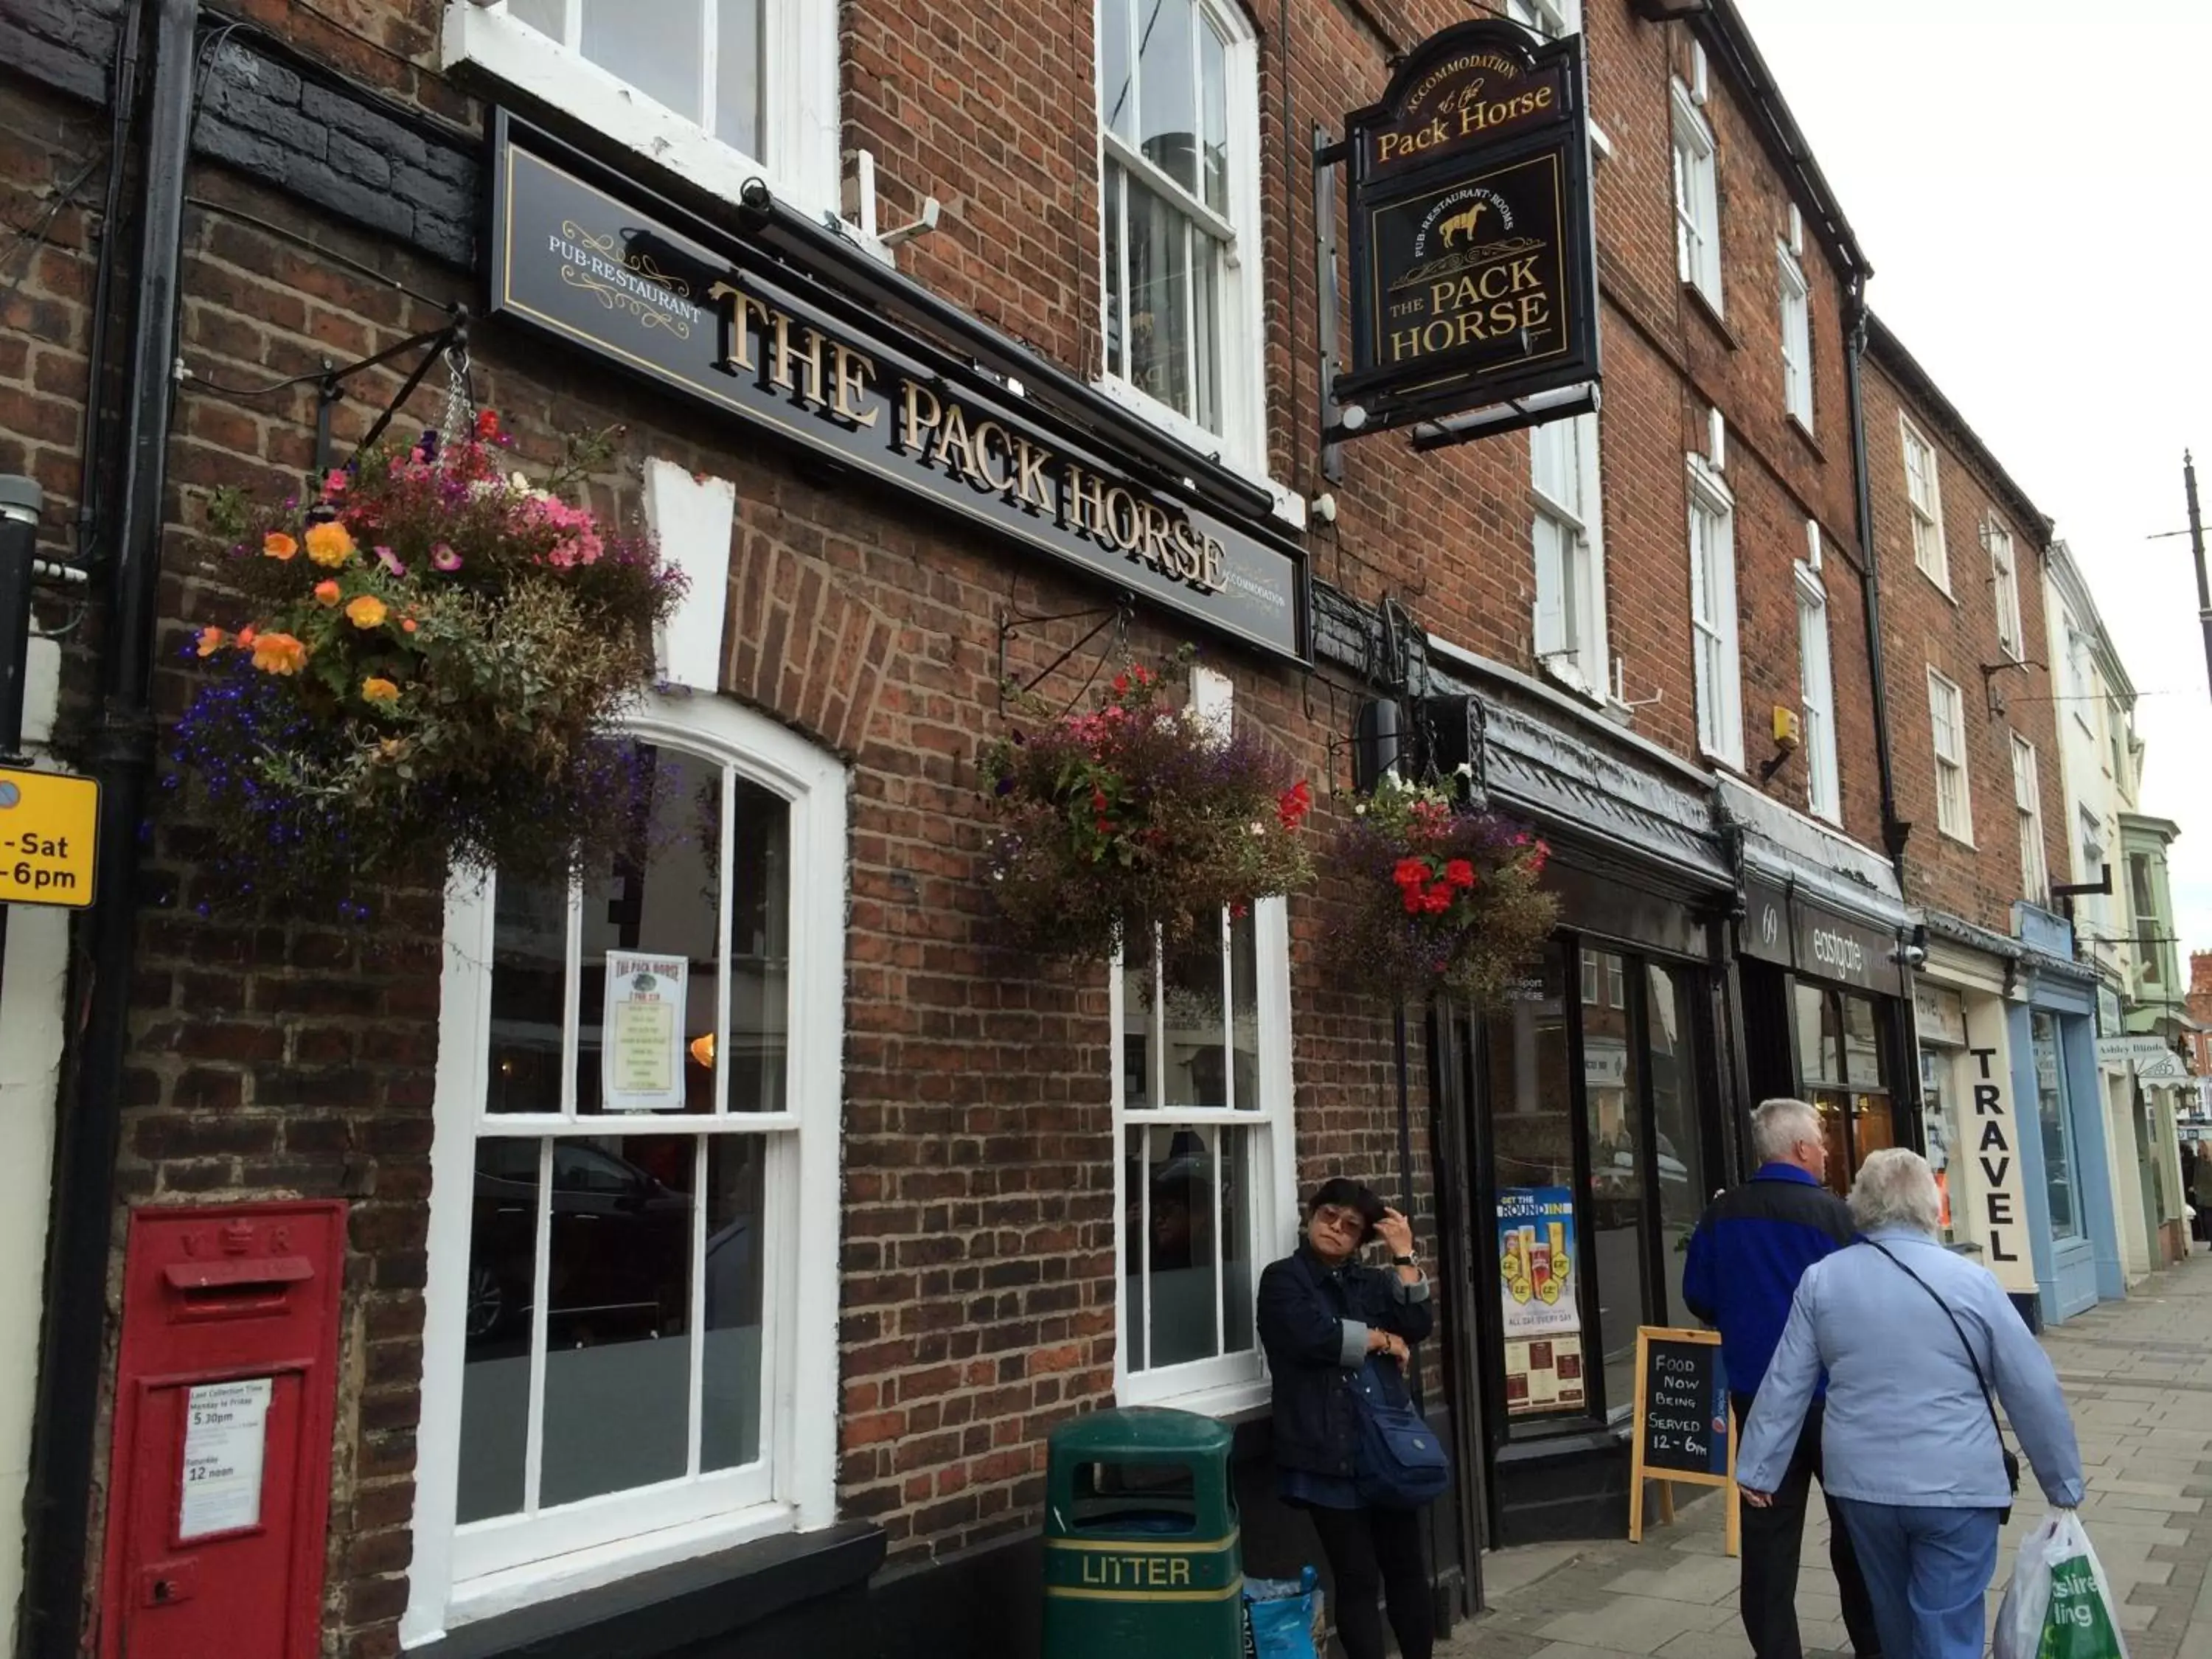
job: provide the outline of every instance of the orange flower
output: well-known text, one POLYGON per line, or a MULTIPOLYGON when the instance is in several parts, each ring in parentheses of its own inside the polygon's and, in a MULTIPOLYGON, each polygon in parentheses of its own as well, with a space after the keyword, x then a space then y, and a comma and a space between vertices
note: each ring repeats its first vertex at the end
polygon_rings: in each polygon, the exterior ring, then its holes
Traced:
POLYGON ((386 678, 372 676, 363 680, 360 692, 364 701, 376 704, 390 705, 398 700, 400 690, 395 683, 386 678))
POLYGON ((382 600, 372 595, 363 594, 349 602, 344 608, 344 614, 356 628, 365 630, 377 628, 384 623, 388 615, 388 608, 382 600))
POLYGON ((416 618, 410 616, 403 618, 401 624, 403 631, 409 634, 417 632, 418 623, 416 618))
POLYGON ((306 532, 305 541, 309 557, 317 564, 333 568, 343 566, 356 552, 356 544, 343 525, 334 520, 312 525, 306 532))
POLYGON ((263 552, 265 556, 283 561, 290 561, 299 550, 299 544, 291 535, 280 532, 271 532, 264 536, 263 552))
POLYGON ((258 629, 251 625, 240 629, 236 639, 236 643, 240 648, 250 649, 258 637, 258 629))
POLYGON ((227 644, 227 636, 222 629, 210 626, 199 631, 196 648, 198 655, 202 658, 209 657, 227 644))
POLYGON ((326 579, 315 585, 313 593, 317 601, 325 606, 337 606, 342 596, 342 590, 339 583, 334 580, 326 579))
POLYGON ((308 647, 294 635, 280 632, 270 632, 257 635, 252 648, 253 666, 264 672, 280 675, 295 674, 304 665, 308 655, 308 647))

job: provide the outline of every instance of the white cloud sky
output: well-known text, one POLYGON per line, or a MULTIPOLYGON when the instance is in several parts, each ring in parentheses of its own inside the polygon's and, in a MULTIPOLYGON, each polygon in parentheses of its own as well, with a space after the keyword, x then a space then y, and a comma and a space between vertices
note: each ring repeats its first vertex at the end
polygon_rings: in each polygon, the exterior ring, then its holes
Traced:
POLYGON ((1875 272, 1869 293, 1880 313, 2069 543, 2139 693, 2138 729, 2148 746, 2142 808, 2180 823, 2171 869, 2183 945, 2212 950, 2212 702, 2187 538, 2148 538, 2186 526, 2181 454, 2196 449, 2202 495, 2212 499, 2212 0, 2142 0, 2113 9, 2048 0, 1736 0, 1875 272))

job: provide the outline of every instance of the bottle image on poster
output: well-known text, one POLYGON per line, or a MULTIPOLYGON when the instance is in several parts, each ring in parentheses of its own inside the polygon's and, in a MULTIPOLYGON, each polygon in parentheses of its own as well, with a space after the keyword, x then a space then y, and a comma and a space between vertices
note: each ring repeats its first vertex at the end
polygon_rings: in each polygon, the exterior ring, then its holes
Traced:
POLYGON ((1581 1407, 1585 1403, 1576 1261, 1576 1232, 1572 1192, 1565 1187, 1501 1188, 1497 1210, 1508 1411, 1511 1414, 1581 1407))

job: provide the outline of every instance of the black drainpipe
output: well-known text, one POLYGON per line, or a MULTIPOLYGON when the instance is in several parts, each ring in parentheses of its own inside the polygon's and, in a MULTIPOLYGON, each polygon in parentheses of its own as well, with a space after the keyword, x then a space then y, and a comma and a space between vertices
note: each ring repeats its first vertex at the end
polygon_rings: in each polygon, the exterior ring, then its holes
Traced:
POLYGON ((27 1506, 26 1579, 17 1651, 27 1659, 76 1659, 85 1621, 88 1516, 94 1459, 93 1426, 100 1386, 112 1217, 112 1182, 127 1053, 142 815, 155 748, 150 697, 166 474, 173 398, 184 191, 193 101, 197 0, 156 0, 150 56, 153 80, 140 155, 143 187, 122 461, 121 513, 109 556, 106 625, 100 652, 100 715, 88 746, 89 770, 100 787, 94 890, 82 991, 82 1014, 58 1132, 27 1506))
POLYGON ((1905 878, 1905 849, 1911 826, 1898 817, 1887 696, 1879 573, 1873 518, 1861 364, 1867 337, 1869 313, 1863 276, 1854 276, 1850 288, 1850 308, 1845 335, 1847 382, 1864 621, 1869 656, 1884 843, 1902 888, 1905 878))

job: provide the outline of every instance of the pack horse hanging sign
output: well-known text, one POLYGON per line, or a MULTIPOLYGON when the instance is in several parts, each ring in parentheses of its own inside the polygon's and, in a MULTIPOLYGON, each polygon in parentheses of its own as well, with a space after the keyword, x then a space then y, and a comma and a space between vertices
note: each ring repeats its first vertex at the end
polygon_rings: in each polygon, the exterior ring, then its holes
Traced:
POLYGON ((1331 438, 1414 423, 1420 447, 1511 429, 1594 407, 1599 369, 1586 101, 1580 36, 1539 45, 1514 24, 1479 20, 1446 29, 1416 49, 1396 72, 1381 103, 1348 117, 1352 337, 1352 368, 1334 386, 1342 416, 1331 438))

